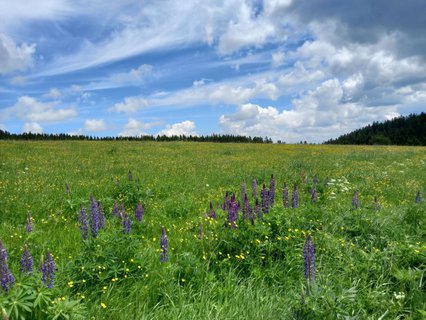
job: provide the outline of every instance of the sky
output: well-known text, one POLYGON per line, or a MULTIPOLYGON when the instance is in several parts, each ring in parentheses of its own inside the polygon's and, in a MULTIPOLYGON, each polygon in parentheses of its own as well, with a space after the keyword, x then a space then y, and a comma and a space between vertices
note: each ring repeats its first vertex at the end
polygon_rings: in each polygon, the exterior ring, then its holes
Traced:
POLYGON ((269 137, 289 143, 304 141, 320 143, 371 123, 426 110, 426 0, 252 0, 202 0, 169 1, 165 0, 129 0, 115 1, 93 0, 0 0, 0 129, 15 133, 25 132, 82 134, 96 136, 131 136, 165 134, 205 135, 214 133, 269 137))

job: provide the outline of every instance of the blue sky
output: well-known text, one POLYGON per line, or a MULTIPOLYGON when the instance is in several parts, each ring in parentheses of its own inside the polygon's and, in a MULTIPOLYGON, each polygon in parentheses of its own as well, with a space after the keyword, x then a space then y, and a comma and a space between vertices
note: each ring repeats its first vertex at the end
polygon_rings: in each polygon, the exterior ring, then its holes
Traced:
POLYGON ((421 36, 426 30, 426 1, 368 0, 346 1, 335 0, 179 1, 103 1, 39 0, 36 7, 23 0, 0 1, 0 128, 14 133, 27 132, 64 133, 102 136, 154 134, 199 134, 226 133, 271 137, 275 140, 321 142, 373 122, 426 110, 426 38, 421 36))

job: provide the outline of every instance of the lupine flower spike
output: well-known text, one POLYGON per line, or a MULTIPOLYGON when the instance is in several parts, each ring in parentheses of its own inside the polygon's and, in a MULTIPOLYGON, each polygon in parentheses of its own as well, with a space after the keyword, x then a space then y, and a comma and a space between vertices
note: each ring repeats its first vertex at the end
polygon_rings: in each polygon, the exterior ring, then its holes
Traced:
POLYGON ((162 233, 160 241, 160 247, 161 251, 160 258, 160 262, 165 262, 169 259, 168 254, 168 239, 165 228, 163 226, 162 229, 162 233))
POLYGON ((70 194, 70 188, 68 184, 67 182, 65 188, 66 186, 66 194, 70 194))
POLYGON ((131 181, 133 180, 132 172, 129 170, 128 173, 128 180, 131 181))
POLYGON ((263 214, 268 214, 269 210, 269 193, 267 189, 265 184, 263 184, 263 187, 261 193, 261 202, 263 214))
POLYGON ((32 218, 30 213, 28 210, 27 217, 26 228, 26 232, 28 233, 32 232, 33 228, 32 222, 32 218))
POLYGON ((99 223, 99 228, 101 229, 105 228, 105 216, 102 205, 100 201, 98 201, 97 204, 98 209, 99 223))
POLYGON ((208 214, 209 218, 214 219, 218 218, 217 217, 215 210, 214 210, 212 202, 210 202, 210 206, 209 215, 208 214))
POLYGON ((80 204, 80 208, 78 216, 78 221, 81 235, 83 239, 87 239, 88 237, 88 232, 87 217, 86 212, 82 204, 80 204))
POLYGON ((89 222, 91 233, 93 238, 96 238, 99 230, 100 229, 100 225, 97 202, 94 199, 92 195, 90 198, 91 203, 89 209, 89 222))
POLYGON ((308 235, 305 241, 303 252, 304 266, 304 276, 306 281, 307 287, 307 294, 309 294, 311 285, 315 282, 316 272, 315 260, 314 255, 314 245, 312 239, 310 235, 308 235))
POLYGON ((131 230, 131 221, 129 217, 125 212, 122 217, 123 233, 128 234, 130 234, 131 230))
POLYGON ((359 207, 359 203, 358 196, 357 192, 354 192, 352 199, 352 206, 354 209, 358 209, 359 207))
POLYGON ((250 205, 247 194, 245 192, 244 196, 243 205, 242 209, 243 219, 249 219, 251 216, 251 210, 250 205))
POLYGON ((420 191, 418 191, 415 198, 415 203, 420 203, 421 202, 421 198, 420 191))
POLYGON ((116 202, 115 201, 113 207, 112 211, 112 215, 115 216, 119 217, 119 211, 118 206, 116 202))
POLYGON ((1 241, 0 242, 0 276, 1 286, 7 293, 11 287, 15 282, 15 279, 11 272, 10 272, 7 261, 7 252, 1 241))
POLYGON ((48 287, 46 288, 51 288, 53 287, 54 277, 54 273, 55 265, 51 253, 48 251, 41 266, 42 278, 43 283, 48 287))
POLYGON ((143 213, 143 208, 141 203, 139 202, 135 211, 135 216, 136 220, 140 222, 142 221, 143 213))
POLYGON ((235 194, 232 194, 232 196, 230 202, 228 211, 228 215, 227 219, 228 221, 228 225, 233 229, 237 228, 236 227, 236 222, 238 218, 238 204, 235 198, 235 194))
POLYGON ((27 274, 32 272, 33 270, 33 259, 28 249, 28 247, 26 243, 25 245, 21 260, 21 273, 25 273, 27 274))
POLYGON ((298 208, 299 206, 299 195, 296 185, 294 185, 294 187, 292 195, 292 208, 298 208))
POLYGON ((283 194, 283 204, 284 208, 288 208, 289 206, 289 200, 288 189, 286 185, 286 183, 284 183, 283 194))
POLYGON ((270 179, 269 196, 269 203, 271 207, 273 206, 275 198, 275 180, 273 174, 272 174, 270 179))

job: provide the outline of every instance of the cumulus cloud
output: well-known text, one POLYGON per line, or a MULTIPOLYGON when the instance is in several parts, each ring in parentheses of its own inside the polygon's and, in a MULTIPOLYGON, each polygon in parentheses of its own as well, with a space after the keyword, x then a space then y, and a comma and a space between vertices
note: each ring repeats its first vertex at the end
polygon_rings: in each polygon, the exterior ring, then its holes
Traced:
POLYGON ((344 101, 346 88, 338 79, 331 79, 324 82, 315 89, 292 101, 290 108, 281 110, 273 106, 264 107, 254 104, 246 104, 238 106, 235 113, 222 115, 218 120, 223 132, 236 134, 256 136, 268 136, 276 140, 281 140, 289 142, 297 142, 301 140, 306 140, 312 142, 321 142, 328 139, 351 131, 374 121, 381 121, 398 115, 396 106, 385 106, 368 107, 358 103, 344 101))
POLYGON ((16 117, 21 120, 31 122, 59 122, 63 121, 68 120, 77 116, 77 112, 73 107, 65 108, 58 108, 59 102, 56 101, 52 102, 42 102, 32 97, 26 96, 19 97, 17 102, 14 106, 7 108, 2 112, 1 116, 5 118, 9 118, 12 116, 16 117))
POLYGON ((39 124, 36 122, 29 122, 25 123, 22 129, 22 132, 25 133, 43 133, 43 129, 40 124, 39 124))
POLYGON ((118 135, 128 137, 133 136, 137 137, 138 136, 145 135, 149 134, 146 131, 153 127, 157 126, 161 123, 157 122, 153 122, 147 123, 133 118, 129 118, 127 123, 124 126, 122 130, 118 135))
POLYGON ((195 130, 195 123, 192 121, 187 120, 182 122, 173 124, 167 124, 165 128, 157 133, 157 135, 164 135, 168 136, 179 135, 184 135, 188 136, 190 135, 194 136, 198 135, 195 130))
POLYGON ((0 74, 6 74, 11 73, 15 71, 20 71, 28 69, 33 63, 33 55, 35 52, 35 44, 29 45, 25 43, 18 45, 10 38, 4 34, 0 32, 0 74))
POLYGON ((107 128, 107 126, 104 120, 102 119, 89 119, 85 121, 84 128, 86 131, 95 132, 105 131, 107 128))
POLYGON ((134 113, 138 111, 138 110, 148 106, 148 104, 147 100, 143 98, 133 97, 125 97, 124 102, 116 103, 112 108, 112 110, 118 112, 130 113, 134 113))

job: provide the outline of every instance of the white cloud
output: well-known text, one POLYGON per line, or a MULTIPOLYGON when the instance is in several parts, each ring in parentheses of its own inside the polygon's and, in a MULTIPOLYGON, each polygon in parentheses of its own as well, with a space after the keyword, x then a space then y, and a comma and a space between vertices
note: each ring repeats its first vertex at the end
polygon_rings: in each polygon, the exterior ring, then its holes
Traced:
POLYGON ((275 140, 281 140, 289 142, 297 142, 301 140, 306 140, 310 142, 321 142, 328 139, 351 131, 374 121, 381 121, 398 115, 397 106, 368 107, 358 103, 344 102, 345 92, 344 84, 340 83, 336 78, 324 82, 315 89, 292 101, 291 110, 280 110, 275 107, 263 107, 253 104, 245 104, 238 106, 235 113, 220 116, 219 123, 223 132, 236 134, 256 136, 266 136, 271 137, 275 140))
POLYGON ((107 128, 107 126, 104 120, 102 119, 89 119, 85 121, 84 128, 86 131, 95 132, 105 131, 107 128))
POLYGON ((145 131, 153 127, 157 126, 161 123, 155 122, 147 123, 133 118, 129 118, 127 123, 124 125, 123 130, 117 135, 128 137, 133 136, 137 136, 146 135, 149 134, 145 131))
POLYGON ((9 118, 13 116, 24 121, 33 122, 58 122, 68 120, 75 117, 77 115, 77 111, 73 108, 57 108, 59 102, 41 102, 32 97, 26 96, 22 96, 18 98, 17 103, 13 106, 4 110, 0 116, 5 118, 9 118))
POLYGON ((281 52, 276 52, 272 54, 272 65, 275 67, 281 66, 283 64, 285 57, 285 56, 284 52, 279 51, 281 52))
POLYGON ((39 124, 36 122, 29 122, 25 123, 23 127, 22 132, 27 133, 31 132, 32 133, 43 133, 43 129, 40 124, 39 124))
POLYGON ((56 88, 51 88, 47 94, 45 96, 49 98, 55 99, 59 99, 61 96, 61 92, 56 88))
POLYGON ((139 84, 143 82, 148 77, 152 76, 153 70, 153 65, 143 64, 136 68, 132 68, 129 72, 113 74, 110 79, 106 81, 111 81, 115 83, 122 84, 139 84))
POLYGON ((157 135, 164 135, 168 136, 179 135, 184 135, 188 136, 190 135, 195 136, 199 135, 195 132, 195 123, 192 121, 187 120, 182 122, 173 124, 167 124, 165 129, 164 129, 157 133, 157 135))
POLYGON ((221 54, 230 54, 235 52, 242 48, 251 46, 260 47, 265 43, 267 39, 275 35, 276 31, 274 26, 269 20, 255 17, 254 18, 252 8, 248 3, 242 2, 239 8, 236 19, 229 23, 226 31, 219 39, 218 49, 221 54))
POLYGON ((30 67, 33 63, 33 55, 35 51, 35 45, 29 45, 25 43, 18 45, 10 38, 4 34, 0 32, 0 74, 6 74, 11 73, 15 71, 20 71, 25 70, 30 67))
POLYGON ((24 22, 46 19, 60 19, 69 16, 73 11, 72 2, 65 0, 40 0, 37 2, 37 6, 32 6, 29 8, 27 0, 16 0, 12 1, 0 1, 0 28, 6 29, 15 27, 24 22))
POLYGON ((147 100, 143 98, 133 97, 125 97, 124 102, 118 103, 113 106, 111 110, 118 112, 130 113, 134 113, 138 111, 138 110, 148 106, 148 104, 147 100))

